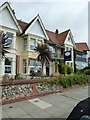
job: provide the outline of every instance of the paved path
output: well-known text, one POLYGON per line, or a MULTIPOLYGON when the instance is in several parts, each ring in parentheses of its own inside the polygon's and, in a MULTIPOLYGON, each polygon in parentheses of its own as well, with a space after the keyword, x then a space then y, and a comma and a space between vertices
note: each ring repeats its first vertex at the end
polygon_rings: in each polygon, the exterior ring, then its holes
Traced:
POLYGON ((59 93, 51 95, 40 97, 36 99, 32 99, 28 101, 28 100, 16 103, 5 105, 2 106, 2 117, 5 118, 9 118, 11 120, 11 118, 67 118, 67 117, 76 104, 80 101, 88 97, 88 86, 84 86, 86 87, 75 88, 62 93, 59 93))

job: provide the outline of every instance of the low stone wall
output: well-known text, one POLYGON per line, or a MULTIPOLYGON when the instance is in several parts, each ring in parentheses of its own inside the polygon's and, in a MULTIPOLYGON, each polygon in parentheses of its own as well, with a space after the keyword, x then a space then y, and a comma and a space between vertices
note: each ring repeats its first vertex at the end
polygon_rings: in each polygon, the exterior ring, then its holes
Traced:
POLYGON ((17 99, 21 100, 19 99, 23 100, 23 98, 26 99, 28 98, 42 95, 56 92, 61 91, 59 90, 63 87, 54 85, 53 86, 47 85, 42 84, 42 83, 47 81, 49 79, 39 79, 37 80, 21 80, 11 81, 3 83, 2 83, 1 87, 2 85, 2 98, 1 96, 2 100, 2 104, 10 103, 19 100, 17 99))

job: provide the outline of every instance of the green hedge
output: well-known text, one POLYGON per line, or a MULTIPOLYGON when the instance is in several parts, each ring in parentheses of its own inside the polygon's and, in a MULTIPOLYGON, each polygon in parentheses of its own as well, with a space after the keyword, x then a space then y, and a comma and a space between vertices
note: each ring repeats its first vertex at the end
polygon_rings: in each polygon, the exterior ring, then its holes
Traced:
POLYGON ((83 74, 79 74, 73 75, 75 74, 69 74, 71 75, 67 75, 62 77, 61 76, 55 77, 50 77, 50 80, 46 82, 40 84, 45 84, 53 86, 54 85, 59 85, 63 87, 64 88, 71 87, 72 85, 76 85, 76 84, 80 85, 87 84, 88 80, 88 79, 87 75, 83 74))

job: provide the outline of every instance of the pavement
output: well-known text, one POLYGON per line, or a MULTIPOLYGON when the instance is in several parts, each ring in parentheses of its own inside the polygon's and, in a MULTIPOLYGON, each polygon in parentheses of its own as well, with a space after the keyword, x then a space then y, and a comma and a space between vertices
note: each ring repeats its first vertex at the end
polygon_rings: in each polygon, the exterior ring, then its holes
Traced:
POLYGON ((24 101, 11 104, 3 105, 2 108, 2 118, 8 118, 8 120, 12 120, 14 118, 15 118, 14 120, 16 120, 18 118, 44 118, 42 119, 49 118, 67 118, 70 113, 77 103, 84 99, 88 97, 88 91, 89 87, 87 86, 85 86, 83 87, 70 89, 70 90, 60 93, 58 93, 54 94, 41 97, 36 98, 34 99, 26 100, 24 101))

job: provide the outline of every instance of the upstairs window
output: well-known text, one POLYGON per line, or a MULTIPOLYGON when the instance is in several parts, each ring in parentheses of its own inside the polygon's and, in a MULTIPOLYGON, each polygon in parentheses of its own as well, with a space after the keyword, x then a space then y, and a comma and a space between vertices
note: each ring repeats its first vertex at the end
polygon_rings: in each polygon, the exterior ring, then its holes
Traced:
POLYGON ((25 38, 23 41, 23 50, 26 50, 27 48, 27 40, 25 38))
POLYGON ((9 44, 9 47, 12 48, 13 46, 12 42, 13 44, 13 33, 6 32, 8 33, 6 33, 8 38, 7 40, 9 44))
POLYGON ((34 50, 36 45, 36 40, 31 38, 30 41, 30 50, 34 50))

